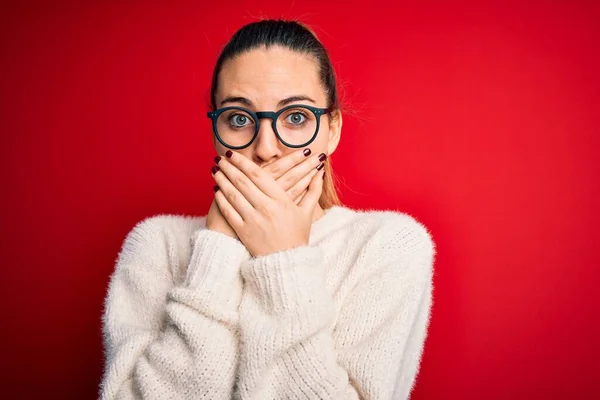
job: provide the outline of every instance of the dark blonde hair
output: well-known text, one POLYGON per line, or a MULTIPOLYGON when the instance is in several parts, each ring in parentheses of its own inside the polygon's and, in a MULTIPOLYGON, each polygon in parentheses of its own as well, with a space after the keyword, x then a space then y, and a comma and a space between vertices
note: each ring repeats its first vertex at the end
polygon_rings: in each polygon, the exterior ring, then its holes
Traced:
MULTIPOLYGON (((329 118, 337 118, 341 109, 337 88, 335 72, 328 54, 326 50, 312 29, 300 22, 289 20, 277 20, 269 19, 249 23, 238 30, 224 47, 216 63, 213 73, 210 96, 210 106, 216 110, 215 94, 217 90, 219 74, 225 62, 232 59, 241 54, 260 47, 280 46, 299 53, 311 56, 318 64, 320 81, 325 91, 327 99, 327 106, 334 109, 329 118)), ((319 200, 320 206, 325 209, 341 204, 334 181, 333 171, 331 165, 331 156, 325 162, 325 179, 322 194, 319 200)))

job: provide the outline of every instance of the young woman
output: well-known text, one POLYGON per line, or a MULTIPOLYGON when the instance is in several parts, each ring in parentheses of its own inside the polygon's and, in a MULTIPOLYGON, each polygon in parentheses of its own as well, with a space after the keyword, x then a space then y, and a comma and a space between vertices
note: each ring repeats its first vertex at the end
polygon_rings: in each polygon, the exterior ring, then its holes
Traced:
POLYGON ((294 21, 266 20, 245 25, 231 39, 222 52, 214 70, 211 93, 213 111, 209 112, 218 155, 211 172, 216 183, 214 200, 206 217, 158 215, 139 222, 126 237, 110 281, 103 318, 106 365, 100 392, 101 399, 408 399, 418 370, 432 303, 432 270, 436 246, 426 228, 407 213, 353 210, 340 204, 333 184, 329 157, 339 144, 342 122, 334 72, 326 50, 308 27, 294 21))

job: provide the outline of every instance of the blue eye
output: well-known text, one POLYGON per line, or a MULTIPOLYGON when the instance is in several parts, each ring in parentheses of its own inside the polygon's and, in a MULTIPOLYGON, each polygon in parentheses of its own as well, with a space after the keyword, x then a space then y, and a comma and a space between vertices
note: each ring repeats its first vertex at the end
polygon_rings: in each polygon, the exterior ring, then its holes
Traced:
POLYGON ((300 125, 305 122, 306 118, 305 114, 301 112, 295 111, 287 116, 287 121, 294 125, 300 125))
POLYGON ((252 119, 246 115, 244 114, 232 114, 229 118, 229 122, 232 126, 237 128, 246 126, 251 124, 252 123, 252 119))

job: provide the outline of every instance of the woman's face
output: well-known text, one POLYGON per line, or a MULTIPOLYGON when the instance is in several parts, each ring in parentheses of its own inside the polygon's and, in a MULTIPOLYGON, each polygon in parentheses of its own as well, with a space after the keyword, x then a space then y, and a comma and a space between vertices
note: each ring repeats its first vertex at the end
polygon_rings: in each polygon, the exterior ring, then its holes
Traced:
MULTIPOLYGON (((224 63, 219 76, 218 89, 215 94, 216 107, 239 106, 255 111, 277 111, 284 107, 279 103, 291 97, 302 97, 288 104, 303 104, 323 108, 327 107, 326 95, 318 77, 318 65, 312 58, 278 46, 268 48, 261 48, 252 50, 224 63), (227 100, 234 97, 247 99, 248 104, 238 100, 233 101, 227 100)), ((259 134, 249 147, 238 151, 262 167, 266 166, 287 154, 301 149, 287 147, 277 139, 269 119, 261 119, 259 134)), ((315 154, 325 153, 331 155, 339 142, 342 120, 339 112, 337 117, 332 119, 325 115, 320 117, 320 128, 316 139, 307 146, 315 154)), ((223 154, 229 149, 215 140, 217 154, 223 154)))

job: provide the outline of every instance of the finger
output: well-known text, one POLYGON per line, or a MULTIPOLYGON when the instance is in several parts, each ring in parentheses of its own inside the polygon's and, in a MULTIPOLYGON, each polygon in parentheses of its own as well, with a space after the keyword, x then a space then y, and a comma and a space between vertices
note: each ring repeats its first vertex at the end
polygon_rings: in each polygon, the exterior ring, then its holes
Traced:
POLYGON ((283 175, 292 168, 298 164, 302 162, 312 154, 310 148, 304 148, 293 152, 283 157, 263 168, 266 171, 276 180, 283 175))
POLYGON ((227 159, 224 159, 220 164, 225 161, 223 168, 225 172, 241 191, 248 191, 248 200, 250 200, 256 207, 265 203, 265 196, 258 194, 250 189, 254 186, 261 192, 272 199, 284 199, 286 195, 285 192, 269 174, 242 154, 228 150, 226 153, 227 159), (238 175, 235 170, 228 167, 232 165, 245 176, 238 175), (229 174, 234 174, 233 179, 229 174), (239 183, 243 187, 238 187, 239 183), (253 182, 253 186, 249 184, 253 182))
POLYGON ((298 205, 299 205, 300 201, 304 198, 304 196, 307 192, 307 190, 304 190, 301 194, 294 199, 295 204, 298 205))
POLYGON ((225 175, 229 181, 254 208, 270 200, 269 196, 262 192, 246 174, 226 159, 222 158, 218 163, 217 168, 220 169, 221 173, 225 175))
POLYGON ((277 178, 277 183, 286 191, 295 185, 299 181, 316 168, 321 168, 327 157, 326 153, 322 153, 318 156, 309 157, 299 164, 295 166, 278 179, 277 178))
POLYGON ((244 223, 243 219, 237 211, 229 202, 221 190, 217 188, 215 192, 215 200, 220 211, 223 216, 231 226, 236 232, 244 223))
POLYGON ((299 205, 308 215, 312 215, 321 195, 324 181, 323 176, 325 172, 323 167, 312 179, 309 185, 308 190, 304 198, 300 201, 299 205))
MULTIPOLYGON (((237 212, 244 221, 254 212, 254 208, 244 196, 232 183, 229 179, 228 176, 223 173, 219 166, 214 166, 211 171, 214 180, 219 188, 219 190, 229 203, 237 212)), ((223 164, 222 160, 219 164, 223 164)))
POLYGON ((311 170, 290 188, 287 191, 288 196, 293 199, 295 199, 302 193, 306 191, 309 186, 312 179, 319 171, 315 168, 311 168, 311 170))

